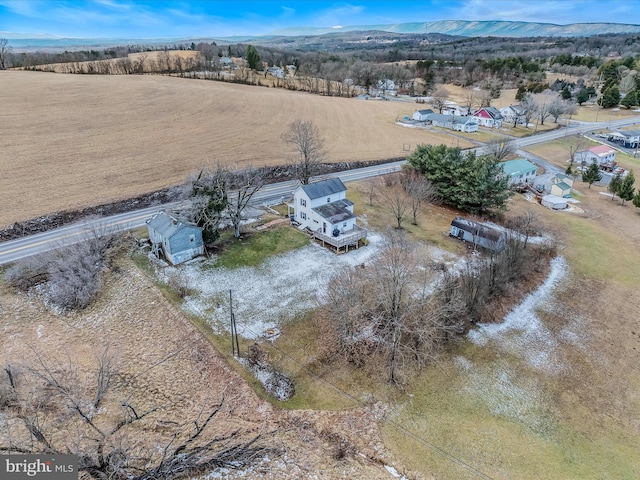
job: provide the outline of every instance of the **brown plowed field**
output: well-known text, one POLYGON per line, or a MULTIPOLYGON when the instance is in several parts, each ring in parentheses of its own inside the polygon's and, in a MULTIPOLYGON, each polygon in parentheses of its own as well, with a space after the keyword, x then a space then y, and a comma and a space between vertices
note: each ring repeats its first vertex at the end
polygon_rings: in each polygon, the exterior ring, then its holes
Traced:
POLYGON ((257 166, 283 163, 288 152, 280 137, 291 121, 297 118, 314 120, 325 138, 329 157, 333 161, 365 160, 402 156, 404 144, 441 143, 463 147, 472 146, 464 140, 443 134, 401 127, 395 124, 396 117, 411 114, 417 105, 412 103, 373 101, 326 97, 279 89, 159 76, 68 75, 32 72, 0 71, 0 120, 2 124, 0 145, 0 228, 14 222, 56 211, 103 203, 180 183, 192 172, 215 161, 240 166, 251 163, 257 166))

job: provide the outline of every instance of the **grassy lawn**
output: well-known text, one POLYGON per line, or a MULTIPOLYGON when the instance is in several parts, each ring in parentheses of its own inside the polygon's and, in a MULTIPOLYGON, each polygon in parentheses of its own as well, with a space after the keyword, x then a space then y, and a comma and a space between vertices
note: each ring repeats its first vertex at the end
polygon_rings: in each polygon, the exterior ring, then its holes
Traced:
POLYGON ((469 139, 473 141, 478 142, 486 143, 493 140, 504 138, 499 132, 483 128, 481 128, 477 131, 472 133, 462 132, 456 132, 456 134, 469 139))
POLYGON ((602 109, 599 105, 583 105, 582 107, 578 107, 577 113, 570 118, 573 120, 591 122, 600 122, 616 120, 629 116, 637 115, 638 113, 633 110, 629 110, 622 108, 618 110, 608 109, 602 109))
POLYGON ((214 267, 236 268, 244 266, 257 266, 268 257, 303 247, 310 242, 308 236, 293 228, 281 225, 270 230, 246 234, 239 239, 235 239, 232 232, 226 231, 221 235, 220 244, 220 252, 214 267))
POLYGON ((408 470, 427 472, 439 479, 475 478, 467 469, 449 460, 426 444, 408 436, 407 432, 439 447, 495 479, 590 479, 603 478, 629 479, 636 478, 640 463, 634 452, 634 438, 615 425, 599 426, 592 420, 584 419, 593 429, 586 435, 584 426, 562 421, 562 412, 558 412, 552 399, 563 390, 555 379, 542 377, 520 365, 516 359, 506 358, 486 347, 479 347, 463 342, 451 353, 467 360, 472 367, 466 368, 447 360, 428 368, 407 388, 406 393, 410 398, 397 409, 398 413, 385 427, 385 442, 408 470))

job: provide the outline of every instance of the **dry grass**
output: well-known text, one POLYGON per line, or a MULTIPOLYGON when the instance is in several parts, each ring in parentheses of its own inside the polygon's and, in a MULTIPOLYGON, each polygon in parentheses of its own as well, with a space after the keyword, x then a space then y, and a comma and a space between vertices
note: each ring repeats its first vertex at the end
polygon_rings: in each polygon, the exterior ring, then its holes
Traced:
MULTIPOLYGON (((413 106, 403 103, 334 98, 276 89, 160 76, 57 75, 38 72, 2 71, 0 75, 0 101, 5 122, 2 137, 0 192, 0 226, 54 211, 98 204, 181 183, 189 173, 216 161, 240 167, 252 163, 257 166, 283 164, 289 152, 280 137, 292 120, 300 118, 313 120, 324 135, 330 161, 366 160, 403 156, 403 144, 448 143, 452 137, 419 129, 404 128, 395 124, 396 117, 411 113, 413 106)), ((470 147, 464 140, 458 140, 461 147, 470 147)))
POLYGON ((203 407, 215 404, 225 392, 224 408, 214 421, 211 436, 240 429, 240 438, 251 438, 264 427, 266 432, 272 432, 269 443, 284 455, 285 462, 278 461, 278 454, 249 471, 228 474, 225 478, 295 479, 302 478, 336 479, 341 478, 384 479, 389 476, 380 463, 385 456, 376 424, 379 417, 375 406, 353 409, 343 412, 281 411, 259 397, 242 377, 247 374, 235 361, 219 353, 207 339, 210 328, 193 324, 129 261, 121 261, 119 273, 108 273, 105 290, 96 303, 83 312, 60 315, 48 311, 37 297, 15 294, 0 286, 0 317, 3 335, 0 339, 0 361, 3 366, 10 362, 17 371, 21 362, 29 359, 32 347, 52 358, 72 363, 81 371, 89 371, 96 355, 107 342, 118 354, 120 370, 104 408, 93 420, 99 423, 120 410, 118 401, 127 398, 137 407, 163 406, 159 413, 131 433, 140 447, 152 449, 167 443, 172 425, 190 424, 203 407), (343 458, 336 455, 337 442, 340 438, 348 447, 348 454, 343 458))

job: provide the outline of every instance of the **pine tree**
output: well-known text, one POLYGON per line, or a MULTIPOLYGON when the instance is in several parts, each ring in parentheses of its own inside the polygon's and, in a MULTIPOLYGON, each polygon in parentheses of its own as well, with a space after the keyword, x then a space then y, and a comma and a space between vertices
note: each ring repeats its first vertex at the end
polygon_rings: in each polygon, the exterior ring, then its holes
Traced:
POLYGON ((480 215, 488 214, 504 210, 506 206, 506 201, 511 193, 508 188, 508 180, 502 170, 502 164, 492 155, 476 156, 474 152, 463 152, 458 148, 450 148, 444 145, 435 146, 429 145, 419 145, 413 153, 407 159, 408 165, 423 174, 436 188, 439 196, 444 203, 468 212, 480 215))
POLYGON ((580 106, 585 102, 589 100, 589 95, 586 89, 581 89, 576 96, 576 101, 580 106))
POLYGON ((638 105, 638 100, 637 95, 635 90, 631 90, 631 91, 627 93, 625 97, 620 101, 621 105, 622 105, 628 109, 634 106, 638 105))
POLYGON ((629 172, 625 178, 622 181, 618 191, 618 195, 622 200, 622 204, 623 206, 625 201, 632 200, 634 197, 634 186, 635 180, 633 172, 629 172))
POLYGON ((587 170, 583 172, 582 177, 582 181, 588 183, 590 188, 592 184, 602 179, 602 175, 600 171, 599 167, 597 163, 592 163, 587 170))
POLYGON ((260 57, 256 49, 253 45, 248 45, 246 53, 246 59, 249 66, 252 70, 257 70, 260 62, 260 57))
POLYGON ((603 108, 608 108, 617 106, 620 102, 620 93, 618 88, 616 85, 612 85, 604 90, 603 96, 597 101, 603 108))
POLYGON ((608 186, 608 190, 613 194, 612 197, 612 202, 615 198, 615 196, 619 191, 622 181, 621 173, 617 173, 611 180, 608 186))
POLYGON ((640 189, 638 189, 638 191, 633 198, 633 203, 635 207, 640 208, 640 189))

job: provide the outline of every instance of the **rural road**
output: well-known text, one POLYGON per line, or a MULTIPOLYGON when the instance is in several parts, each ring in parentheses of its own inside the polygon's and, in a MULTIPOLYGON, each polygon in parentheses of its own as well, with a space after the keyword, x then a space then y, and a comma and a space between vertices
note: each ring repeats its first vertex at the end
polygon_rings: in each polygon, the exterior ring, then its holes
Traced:
MULTIPOLYGON (((94 232, 119 230, 123 231, 137 228, 145 225, 145 220, 158 211, 175 207, 179 203, 171 203, 102 218, 89 220, 18 239, 0 243, 0 265, 7 264, 26 257, 83 241, 94 232)), ((640 123, 640 117, 632 117, 614 121, 583 124, 510 141, 516 150, 527 146, 552 140, 578 133, 582 133, 605 128, 616 128, 633 125, 640 123)), ((345 183, 399 171, 404 161, 344 171, 328 176, 338 177, 345 183)), ((272 201, 278 200, 291 194, 298 184, 297 180, 267 185, 255 194, 253 203, 257 205, 272 201)), ((478 154, 483 153, 484 146, 474 149, 478 154)))

